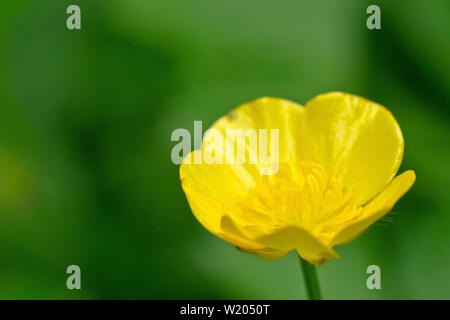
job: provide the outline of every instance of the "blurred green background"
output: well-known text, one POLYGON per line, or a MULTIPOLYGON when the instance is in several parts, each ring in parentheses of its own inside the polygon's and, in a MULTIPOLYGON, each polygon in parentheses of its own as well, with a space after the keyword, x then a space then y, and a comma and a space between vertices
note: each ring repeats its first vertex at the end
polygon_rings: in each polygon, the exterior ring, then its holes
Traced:
POLYGON ((1 1, 0 15, 0 298, 65 299, 69 298, 108 299, 224 298, 231 299, 304 299, 306 294, 297 258, 293 252, 279 261, 269 261, 242 253, 204 230, 192 215, 179 183, 178 166, 171 163, 171 132, 178 127, 193 130, 193 120, 203 120, 204 128, 239 104, 261 96, 278 96, 302 103, 320 93, 339 90, 357 94, 387 106, 397 118, 405 138, 405 155, 401 170, 415 169, 418 181, 387 218, 378 222, 354 242, 336 249, 342 257, 318 268, 324 298, 338 299, 450 299, 450 202, 449 191, 450 45, 450 1, 332 1, 238 1, 184 0, 44 1, 1 1), (66 289, 66 267, 74 263, 82 267, 82 291, 66 289), (82 30, 69 31, 66 27, 66 7, 72 3, 81 6, 82 30), (381 6, 381 30, 366 29, 366 7, 372 3, 381 6), (368 290, 366 268, 373 263, 381 267, 382 290, 368 290))

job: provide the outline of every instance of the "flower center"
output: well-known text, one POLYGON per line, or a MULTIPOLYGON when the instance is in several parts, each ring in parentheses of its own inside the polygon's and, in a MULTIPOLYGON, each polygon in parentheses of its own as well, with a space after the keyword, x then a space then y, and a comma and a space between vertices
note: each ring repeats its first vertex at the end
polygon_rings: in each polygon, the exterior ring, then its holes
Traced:
POLYGON ((332 236, 338 226, 355 218, 361 214, 361 208, 350 204, 351 190, 343 187, 340 177, 329 177, 323 167, 317 164, 309 162, 302 162, 295 164, 281 163, 277 175, 261 176, 255 186, 250 188, 247 194, 238 201, 239 213, 238 220, 243 228, 249 232, 255 232, 259 230, 271 230, 288 225, 298 225, 315 235, 327 238, 332 236))

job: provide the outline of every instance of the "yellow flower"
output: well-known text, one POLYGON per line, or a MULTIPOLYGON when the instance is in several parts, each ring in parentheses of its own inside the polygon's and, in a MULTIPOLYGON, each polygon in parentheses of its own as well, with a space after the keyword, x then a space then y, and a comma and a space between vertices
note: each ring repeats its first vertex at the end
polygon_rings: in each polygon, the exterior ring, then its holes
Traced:
MULTIPOLYGON (((402 160, 404 143, 400 127, 391 113, 382 106, 360 97, 344 93, 335 92, 320 95, 307 102, 305 107, 289 101, 276 98, 264 97, 242 105, 214 123, 212 127, 226 135, 226 129, 279 129, 279 169, 275 175, 261 175, 260 163, 222 164, 191 163, 190 158, 201 157, 202 150, 193 151, 180 165, 180 178, 191 209, 197 219, 208 231, 246 252, 270 259, 278 259, 294 249, 306 260, 315 264, 324 263, 331 257, 338 258, 333 246, 351 241, 374 222, 390 211, 394 205, 409 189, 415 181, 415 172, 409 170, 395 177, 402 160)), ((202 149, 208 148, 209 141, 207 133, 203 140, 202 149)), ((248 154, 248 139, 243 140, 248 154)))

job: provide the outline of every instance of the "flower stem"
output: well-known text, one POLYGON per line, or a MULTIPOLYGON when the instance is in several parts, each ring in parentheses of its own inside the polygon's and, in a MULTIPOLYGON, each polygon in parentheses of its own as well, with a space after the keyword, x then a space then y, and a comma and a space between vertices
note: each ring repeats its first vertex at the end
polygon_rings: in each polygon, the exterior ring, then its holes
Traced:
POLYGON ((308 299, 313 300, 322 300, 321 295, 320 288, 316 271, 315 266, 311 264, 299 256, 300 260, 300 263, 302 267, 304 280, 305 282, 308 299))

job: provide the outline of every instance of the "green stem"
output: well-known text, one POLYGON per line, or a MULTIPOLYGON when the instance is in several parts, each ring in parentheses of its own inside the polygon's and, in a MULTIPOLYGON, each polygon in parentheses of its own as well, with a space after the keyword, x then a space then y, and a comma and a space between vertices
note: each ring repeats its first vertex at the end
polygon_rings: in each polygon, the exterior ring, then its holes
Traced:
POLYGON ((299 256, 300 260, 300 263, 302 267, 304 280, 305 282, 308 299, 313 300, 321 300, 321 293, 315 266, 312 264, 303 259, 299 256))

